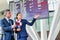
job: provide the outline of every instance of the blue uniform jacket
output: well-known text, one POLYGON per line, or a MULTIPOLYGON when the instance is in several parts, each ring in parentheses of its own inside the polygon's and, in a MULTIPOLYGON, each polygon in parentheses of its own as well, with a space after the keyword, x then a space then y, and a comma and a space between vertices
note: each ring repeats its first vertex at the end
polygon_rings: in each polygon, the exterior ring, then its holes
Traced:
POLYGON ((33 25, 36 19, 33 19, 32 22, 28 22, 27 20, 23 19, 21 21, 22 25, 21 26, 20 25, 21 31, 17 33, 18 38, 23 37, 28 37, 28 35, 26 31, 26 24, 27 24, 31 26, 33 25))
POLYGON ((8 22, 4 17, 1 21, 1 25, 3 30, 3 32, 5 35, 4 36, 4 40, 11 40, 12 32, 11 24, 12 26, 13 24, 13 20, 9 19, 10 22, 8 22))

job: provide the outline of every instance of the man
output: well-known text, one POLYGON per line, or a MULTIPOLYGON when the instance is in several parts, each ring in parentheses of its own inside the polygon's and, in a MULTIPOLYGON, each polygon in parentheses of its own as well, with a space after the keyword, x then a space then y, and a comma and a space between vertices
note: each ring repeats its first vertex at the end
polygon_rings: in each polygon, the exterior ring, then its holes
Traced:
POLYGON ((13 20, 11 18, 10 20, 11 14, 11 13, 9 9, 8 9, 4 11, 4 17, 1 21, 1 25, 4 33, 6 35, 2 36, 4 37, 4 40, 11 40, 12 35, 12 31, 14 31, 14 29, 12 29, 16 26, 13 24, 13 20))

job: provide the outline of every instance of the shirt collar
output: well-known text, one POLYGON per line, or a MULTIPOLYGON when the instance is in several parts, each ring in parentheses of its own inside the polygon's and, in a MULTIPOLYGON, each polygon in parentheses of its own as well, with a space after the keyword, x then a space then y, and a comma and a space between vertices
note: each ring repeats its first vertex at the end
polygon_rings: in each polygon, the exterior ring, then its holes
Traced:
POLYGON ((8 22, 9 19, 6 17, 5 18, 8 22))

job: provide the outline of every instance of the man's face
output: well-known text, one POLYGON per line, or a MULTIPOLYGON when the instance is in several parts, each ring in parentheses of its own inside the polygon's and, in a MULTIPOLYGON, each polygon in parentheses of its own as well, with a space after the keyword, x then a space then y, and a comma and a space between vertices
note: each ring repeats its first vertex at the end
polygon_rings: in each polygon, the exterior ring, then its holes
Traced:
POLYGON ((9 18, 11 17, 11 12, 9 11, 6 12, 6 17, 9 18))

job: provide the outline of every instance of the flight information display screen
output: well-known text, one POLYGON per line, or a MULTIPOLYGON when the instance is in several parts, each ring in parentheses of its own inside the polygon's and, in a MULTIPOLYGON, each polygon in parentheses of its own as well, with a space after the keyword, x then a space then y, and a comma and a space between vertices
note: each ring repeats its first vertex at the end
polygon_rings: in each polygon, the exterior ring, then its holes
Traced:
POLYGON ((46 0, 26 0, 24 6, 25 4, 26 10, 26 19, 32 20, 31 19, 35 16, 33 15, 39 14, 41 16, 38 18, 48 18, 48 1, 46 0))

